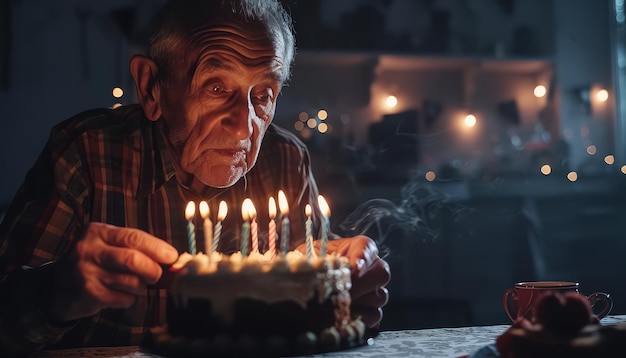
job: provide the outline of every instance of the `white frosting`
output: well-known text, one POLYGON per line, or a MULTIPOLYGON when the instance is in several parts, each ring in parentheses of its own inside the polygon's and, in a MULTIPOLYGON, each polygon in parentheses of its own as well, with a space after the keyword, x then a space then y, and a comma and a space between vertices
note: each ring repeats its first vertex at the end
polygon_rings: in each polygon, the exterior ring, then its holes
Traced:
POLYGON ((308 302, 316 293, 321 303, 335 290, 350 289, 351 284, 349 264, 347 258, 330 255, 308 259, 298 251, 291 251, 284 256, 272 257, 253 252, 249 257, 243 257, 239 252, 229 256, 214 252, 209 263, 208 255, 200 253, 194 256, 186 253, 182 254, 173 266, 178 271, 169 290, 174 297, 176 305, 184 307, 190 298, 199 298, 211 300, 213 313, 220 316, 226 322, 231 322, 234 301, 239 298, 248 298, 273 303, 292 301, 304 308, 308 302))

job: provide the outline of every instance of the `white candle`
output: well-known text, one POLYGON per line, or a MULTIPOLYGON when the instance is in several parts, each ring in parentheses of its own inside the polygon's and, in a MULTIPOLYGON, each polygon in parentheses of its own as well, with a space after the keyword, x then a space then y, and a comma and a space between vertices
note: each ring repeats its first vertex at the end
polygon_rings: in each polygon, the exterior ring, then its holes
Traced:
POLYGON ((268 237, 269 245, 270 257, 273 258, 276 253, 276 224, 275 220, 276 214, 276 205, 274 197, 269 197, 269 215, 270 219, 269 224, 269 239, 268 237))
POLYGON ((249 213, 251 221, 251 232, 252 252, 254 252, 259 253, 258 242, 258 227, 256 219, 257 215, 256 209, 253 204, 250 200, 249 207, 249 213))
POLYGON ((209 215, 210 215, 210 210, 207 201, 200 201, 199 208, 200 214, 203 219, 203 226, 205 246, 205 250, 209 258, 209 263, 211 260, 213 248, 213 225, 209 215))
POLYGON ((318 203, 320 207, 322 213, 323 219, 321 230, 321 236, 322 242, 320 252, 320 256, 325 256, 327 248, 328 237, 330 230, 330 220, 329 220, 331 212, 328 203, 322 195, 318 195, 318 203))
POLYGON ((313 255, 313 248, 312 225, 311 217, 312 211, 311 206, 312 205, 308 204, 305 207, 305 213, 307 217, 305 225, 305 232, 306 248, 306 252, 307 258, 311 258, 313 255))
POLYGON ((289 250, 289 237, 290 223, 288 215, 289 215, 289 208, 287 200, 284 193, 281 189, 278 193, 278 201, 279 207, 281 211, 282 220, 281 239, 281 254, 286 255, 289 250))
POLYGON ((250 207, 252 204, 251 200, 247 197, 242 204, 242 217, 244 221, 243 225, 242 225, 240 249, 242 256, 248 256, 249 252, 249 248, 250 222, 249 223, 250 217, 250 207))
POLYGON ((225 218, 227 214, 228 209, 227 205, 225 201, 221 201, 219 205, 217 221, 217 224, 215 225, 212 251, 217 252, 219 242, 221 234, 222 226, 222 222, 225 218))
POLYGON ((193 223, 193 219, 195 215, 195 204, 193 201, 189 201, 186 207, 185 213, 185 217, 187 221, 187 227, 188 239, 189 253, 195 256, 196 252, 195 228, 193 223))

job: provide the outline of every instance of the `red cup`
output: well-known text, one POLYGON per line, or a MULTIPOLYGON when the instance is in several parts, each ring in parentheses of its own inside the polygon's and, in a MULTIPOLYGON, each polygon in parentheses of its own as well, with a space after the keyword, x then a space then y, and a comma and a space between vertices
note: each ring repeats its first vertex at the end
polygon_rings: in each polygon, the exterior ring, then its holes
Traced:
MULTIPOLYGON (((535 281, 533 282, 520 282, 515 284, 514 287, 506 290, 503 297, 503 303, 504 309, 510 319, 513 321, 522 316, 528 319, 532 319, 532 309, 539 298, 547 292, 556 291, 561 293, 570 292, 575 292, 580 294, 579 289, 580 285, 578 282, 560 281, 535 281)), ((596 292, 586 297, 595 315, 600 319, 606 316, 612 308, 613 302, 610 296, 606 293, 596 292), (598 302, 600 302, 599 308, 595 307, 598 302)))

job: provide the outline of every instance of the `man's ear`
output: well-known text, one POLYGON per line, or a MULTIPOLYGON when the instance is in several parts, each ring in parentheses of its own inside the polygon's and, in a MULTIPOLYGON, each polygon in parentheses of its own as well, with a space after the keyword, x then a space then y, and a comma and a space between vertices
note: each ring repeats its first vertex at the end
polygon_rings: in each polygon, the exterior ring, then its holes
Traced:
POLYGON ((132 56, 130 63, 130 70, 134 79, 139 101, 147 118, 152 121, 155 121, 159 119, 161 115, 160 100, 160 92, 158 84, 156 80, 156 75, 158 71, 158 66, 153 60, 145 56, 139 55, 132 56))

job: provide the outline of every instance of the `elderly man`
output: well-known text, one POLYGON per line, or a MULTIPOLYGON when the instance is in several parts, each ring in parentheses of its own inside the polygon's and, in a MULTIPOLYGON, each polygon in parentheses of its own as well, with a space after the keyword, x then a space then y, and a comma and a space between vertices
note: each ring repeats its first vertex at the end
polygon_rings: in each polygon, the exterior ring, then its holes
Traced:
MULTIPOLYGON (((54 127, 46 146, 15 197, 0 228, 0 351, 23 355, 53 344, 58 347, 128 345, 137 344, 148 327, 164 323, 164 290, 154 285, 162 275, 164 265, 172 264, 181 252, 188 251, 184 207, 189 200, 207 200, 211 206, 224 199, 230 208, 219 251, 234 252, 242 218, 237 211, 245 196, 263 204, 280 190, 285 191, 291 208, 291 249, 303 244, 304 205, 313 204, 315 229, 320 230, 320 211, 317 202, 317 188, 311 172, 308 151, 296 137, 272 124, 278 97, 289 76, 295 50, 290 18, 277 0, 177 0, 168 2, 155 18, 146 56, 133 56, 129 66, 135 81, 139 104, 84 112, 54 127)), ((376 326, 382 318, 382 307, 387 301, 388 265, 380 258, 374 241, 361 237, 332 239, 327 250, 348 256, 353 266, 353 310, 368 326, 376 326)), ((267 215, 267 209, 259 207, 259 220, 267 215)))

